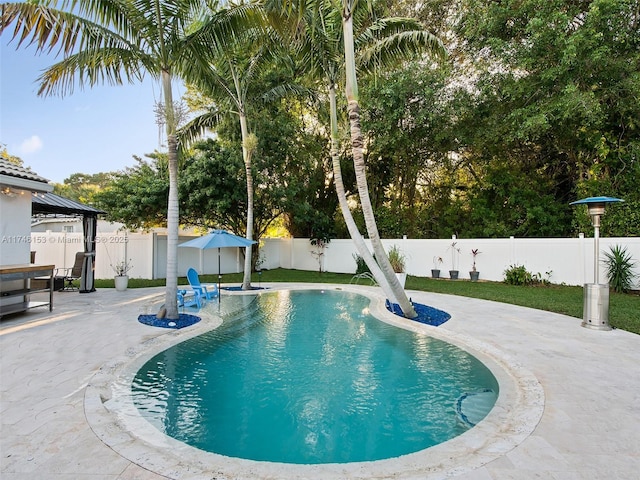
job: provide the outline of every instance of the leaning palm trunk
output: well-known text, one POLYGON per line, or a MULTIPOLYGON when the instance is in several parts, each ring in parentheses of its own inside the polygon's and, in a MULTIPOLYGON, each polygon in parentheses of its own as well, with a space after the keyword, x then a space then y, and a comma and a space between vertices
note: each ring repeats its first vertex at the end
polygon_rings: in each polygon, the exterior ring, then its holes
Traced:
POLYGON ((345 59, 347 107, 350 125, 353 159, 358 190, 368 235, 372 245, 379 266, 405 316, 412 319, 418 315, 399 282, 392 268, 380 239, 369 195, 366 174, 366 167, 363 152, 363 141, 360 123, 360 112, 358 97, 353 34, 353 19, 349 8, 344 8, 343 18, 344 48, 345 59))
POLYGON ((173 106, 171 76, 169 72, 162 71, 162 82, 165 104, 166 128, 168 147, 169 181, 169 188, 167 218, 167 264, 165 300, 166 316, 169 320, 179 318, 177 303, 177 254, 179 219, 178 184, 178 159, 176 133, 176 124, 173 106))
POLYGON ((347 228, 358 252, 365 262, 386 296, 396 304, 397 300, 386 278, 367 247, 361 234, 360 233, 349 208, 344 187, 338 150, 338 125, 337 116, 336 93, 335 86, 332 84, 329 89, 331 133, 331 154, 334 178, 334 182, 339 203, 347 228))
MULTIPOLYGON (((254 146, 250 144, 251 142, 248 130, 246 117, 242 108, 240 111, 240 120, 242 140, 242 148, 245 167, 247 188, 247 213, 246 236, 247 240, 253 240, 254 205, 254 191, 252 171, 251 158, 254 146)), ((242 287, 243 291, 251 289, 252 255, 252 245, 247 245, 245 255, 244 273, 242 287)))

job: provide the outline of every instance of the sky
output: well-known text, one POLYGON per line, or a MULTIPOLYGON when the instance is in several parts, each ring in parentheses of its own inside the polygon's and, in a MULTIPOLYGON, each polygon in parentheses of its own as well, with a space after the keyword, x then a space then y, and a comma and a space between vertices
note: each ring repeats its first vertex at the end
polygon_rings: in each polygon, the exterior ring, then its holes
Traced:
MULTIPOLYGON (((116 86, 107 85, 81 89, 76 82, 73 93, 63 96, 37 97, 37 79, 43 70, 60 59, 53 56, 36 55, 34 49, 21 47, 18 51, 6 34, 0 40, 0 148, 6 147, 9 154, 20 157, 33 172, 53 182, 61 183, 73 173, 93 173, 116 171, 135 165, 134 155, 144 158, 146 154, 167 149, 163 146, 165 135, 160 136, 154 113, 155 100, 162 97, 158 82, 147 76, 143 82, 132 85, 116 86)), ((180 87, 174 94, 175 100, 184 89, 180 87)))

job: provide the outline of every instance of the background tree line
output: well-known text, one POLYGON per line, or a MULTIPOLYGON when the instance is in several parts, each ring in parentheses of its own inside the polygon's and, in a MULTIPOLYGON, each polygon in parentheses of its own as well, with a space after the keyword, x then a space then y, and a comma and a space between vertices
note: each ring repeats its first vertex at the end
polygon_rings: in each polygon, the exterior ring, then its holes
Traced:
MULTIPOLYGON (((450 55, 445 65, 418 60, 361 80, 360 89, 370 191, 382 237, 436 238, 440 237, 565 236, 591 232, 585 211, 569 206, 569 202, 587 196, 604 195, 623 198, 625 203, 610 209, 603 219, 603 234, 611 236, 637 235, 640 231, 640 0, 552 1, 439 0, 434 2, 400 1, 385 2, 378 15, 416 17, 445 42, 450 55)), ((292 235, 308 237, 348 237, 333 188, 329 150, 328 114, 323 90, 296 67, 293 51, 289 68, 282 68, 283 51, 278 61, 259 75, 249 117, 258 142, 252 164, 256 186, 254 230, 259 238, 277 218, 292 235), (301 85, 314 95, 287 95, 272 100, 258 94, 289 84, 301 85)), ((237 120, 224 117, 215 128, 215 137, 194 145, 181 159, 179 184, 181 224, 228 228, 241 235, 245 230, 246 191, 237 120)), ((76 174, 57 187, 59 193, 104 208, 112 218, 135 228, 165 224, 168 184, 165 155, 155 152, 124 172, 93 175, 76 174)), ((342 117, 343 176, 348 195, 356 192, 353 170, 349 157, 348 121, 342 117)), ((352 194, 354 215, 362 228, 356 197, 352 194)))

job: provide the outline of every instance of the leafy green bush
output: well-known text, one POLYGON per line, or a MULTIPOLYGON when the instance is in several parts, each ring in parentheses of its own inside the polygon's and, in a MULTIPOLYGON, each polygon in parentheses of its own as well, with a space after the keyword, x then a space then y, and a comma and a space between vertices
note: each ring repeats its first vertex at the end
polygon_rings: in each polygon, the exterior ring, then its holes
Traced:
POLYGON ((504 271, 505 278, 504 282, 511 285, 551 285, 550 279, 552 271, 546 272, 544 278, 540 272, 534 274, 526 270, 526 268, 522 265, 512 265, 504 271))
POLYGON ((607 270, 607 275, 610 287, 615 291, 621 293, 625 293, 633 288, 633 282, 636 276, 632 270, 635 264, 630 253, 628 253, 626 247, 616 245, 610 248, 610 252, 605 252, 605 263, 607 270))
POLYGON ((505 283, 512 285, 528 285, 533 283, 533 275, 527 271, 524 265, 512 265, 504 271, 505 279, 505 283))
POLYGON ((353 254, 353 257, 356 263, 356 270, 355 274, 357 275, 368 272, 370 273, 370 270, 365 261, 363 257, 358 254, 353 254))

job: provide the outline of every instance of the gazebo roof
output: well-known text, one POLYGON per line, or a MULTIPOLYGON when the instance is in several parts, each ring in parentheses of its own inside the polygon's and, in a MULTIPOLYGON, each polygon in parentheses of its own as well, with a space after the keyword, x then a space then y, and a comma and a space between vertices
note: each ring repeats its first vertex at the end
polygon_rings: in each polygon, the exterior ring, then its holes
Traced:
POLYGON ((106 212, 57 195, 52 193, 36 194, 32 200, 32 215, 69 215, 96 216, 100 214, 105 214, 106 212))

